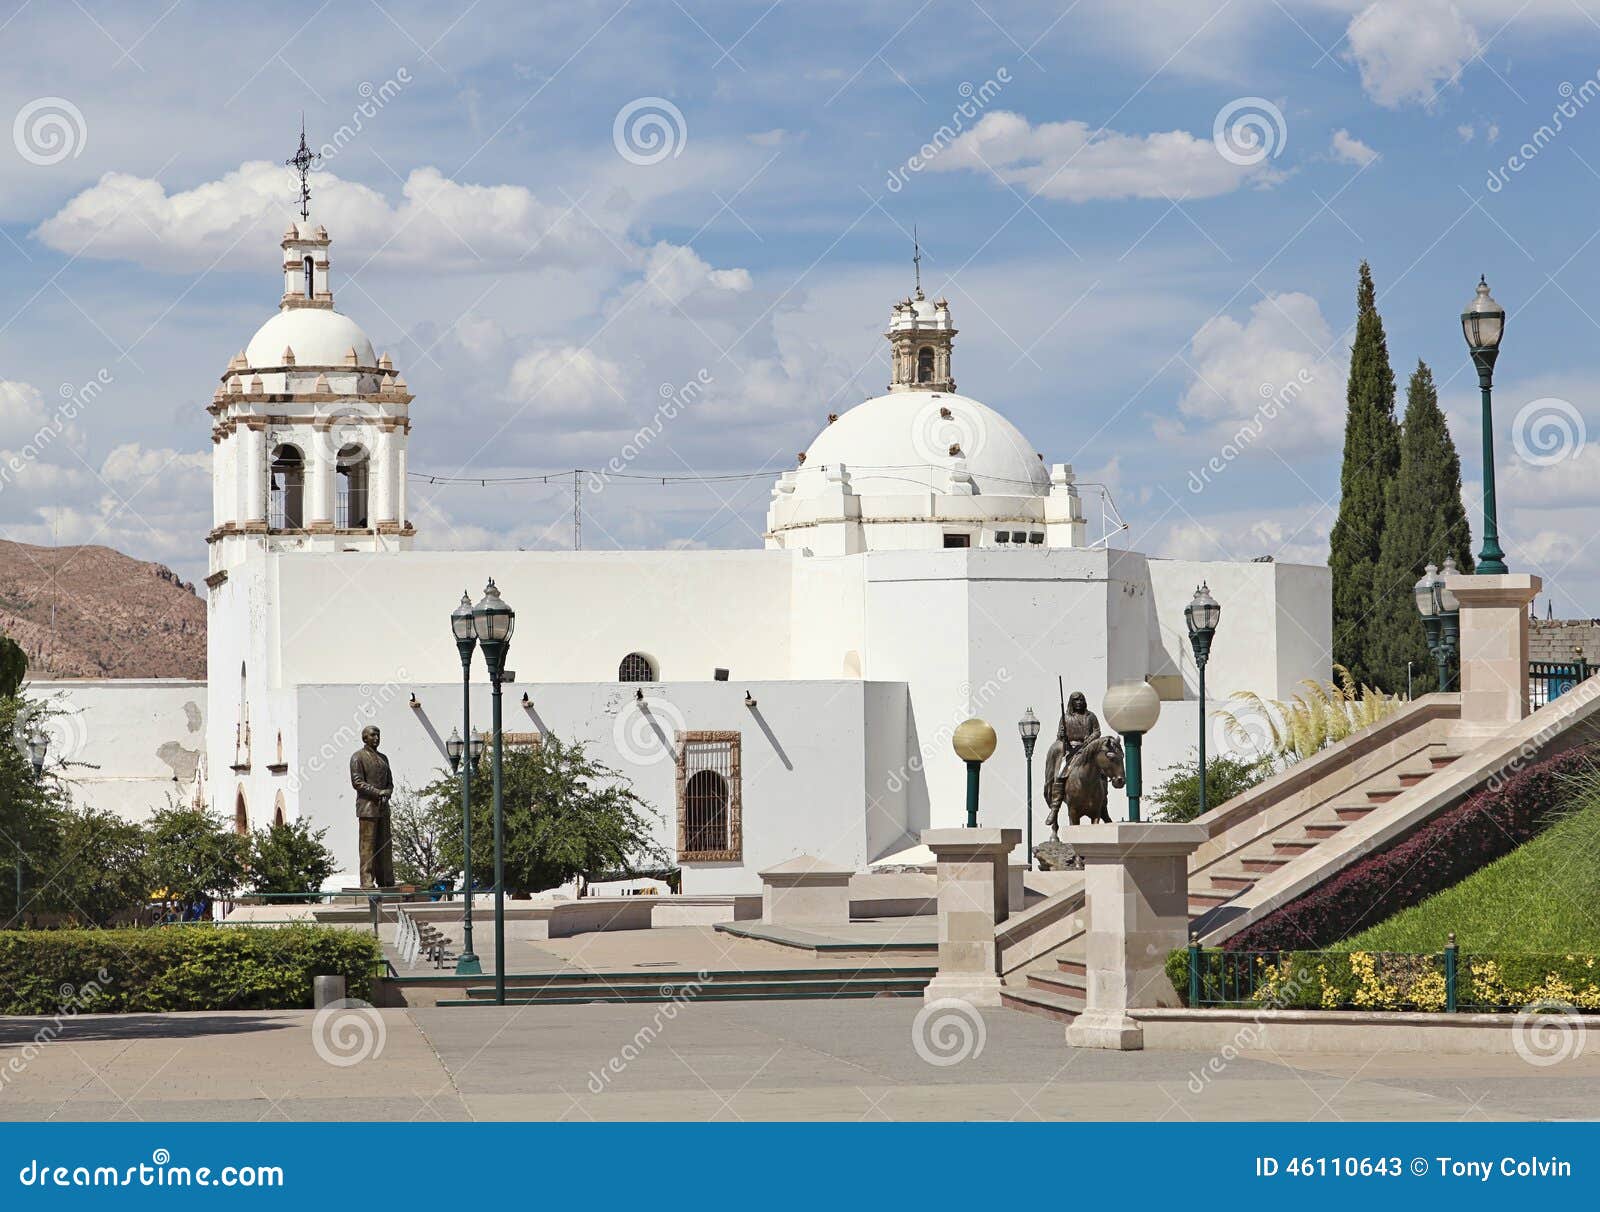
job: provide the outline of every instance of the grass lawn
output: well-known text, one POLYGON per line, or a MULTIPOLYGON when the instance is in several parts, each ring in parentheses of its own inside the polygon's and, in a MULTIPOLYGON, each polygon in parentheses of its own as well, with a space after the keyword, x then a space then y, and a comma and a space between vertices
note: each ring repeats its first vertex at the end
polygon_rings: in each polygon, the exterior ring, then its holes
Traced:
POLYGON ((1336 950, 1434 952, 1443 949, 1448 933, 1454 929, 1461 950, 1518 953, 1580 952, 1600 955, 1600 792, 1586 789, 1578 794, 1576 810, 1542 834, 1455 885, 1365 931, 1333 946, 1336 950))

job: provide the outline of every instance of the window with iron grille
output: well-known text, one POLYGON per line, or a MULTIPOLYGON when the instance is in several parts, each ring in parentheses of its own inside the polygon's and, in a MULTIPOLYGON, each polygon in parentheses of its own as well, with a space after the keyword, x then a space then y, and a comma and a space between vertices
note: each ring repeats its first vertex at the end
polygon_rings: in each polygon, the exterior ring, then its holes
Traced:
POLYGON ((620 663, 618 677, 618 682, 651 682, 656 680, 654 668, 649 658, 639 653, 634 652, 626 655, 620 663))
POLYGON ((737 731, 698 731, 678 733, 677 810, 677 847, 679 862, 742 861, 741 739, 737 731))

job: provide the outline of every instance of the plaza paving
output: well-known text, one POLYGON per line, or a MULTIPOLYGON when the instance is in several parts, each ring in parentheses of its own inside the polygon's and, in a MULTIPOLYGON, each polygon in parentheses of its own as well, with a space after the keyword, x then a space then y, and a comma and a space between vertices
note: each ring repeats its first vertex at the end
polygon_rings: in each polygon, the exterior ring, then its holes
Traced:
POLYGON ((361 1011, 382 1050, 372 1051, 352 1021, 337 1059, 372 1052, 348 1067, 330 1063, 328 1031, 320 1051, 312 1012, 253 1012, 83 1017, 67 1021, 56 1041, 28 1050, 46 1019, 0 1019, 0 1119, 25 1120, 805 1119, 1418 1120, 1591 1117, 1600 1102, 1600 1047, 1558 1065, 1538 1069, 1515 1057, 1242 1055, 1196 1093, 1190 1081, 1213 1057, 1204 1053, 1155 1052, 1120 1054, 1067 1049, 1058 1024, 1008 1010, 984 1011, 982 1051, 948 1067, 930 1064, 913 1044, 918 998, 852 1002, 690 1003, 667 1013, 662 1004, 361 1011))

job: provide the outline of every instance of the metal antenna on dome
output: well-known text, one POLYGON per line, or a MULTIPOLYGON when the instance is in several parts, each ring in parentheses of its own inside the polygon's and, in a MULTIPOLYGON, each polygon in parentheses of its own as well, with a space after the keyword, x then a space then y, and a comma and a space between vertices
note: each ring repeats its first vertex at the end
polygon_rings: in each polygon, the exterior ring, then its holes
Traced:
POLYGON ((303 110, 299 146, 294 156, 285 161, 286 166, 296 169, 300 176, 300 211, 303 220, 308 220, 310 194, 308 180, 310 169, 321 160, 320 154, 311 152, 306 142, 305 120, 303 110))

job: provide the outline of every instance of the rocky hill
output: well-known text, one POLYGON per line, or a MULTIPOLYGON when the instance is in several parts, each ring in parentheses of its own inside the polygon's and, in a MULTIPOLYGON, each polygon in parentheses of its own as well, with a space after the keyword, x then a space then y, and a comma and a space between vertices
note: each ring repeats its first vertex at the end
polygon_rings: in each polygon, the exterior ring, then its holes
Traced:
POLYGON ((43 547, 0 540, 0 629, 21 644, 29 659, 29 678, 204 677, 206 660, 206 604, 193 587, 163 565, 140 561, 105 546, 43 547))

